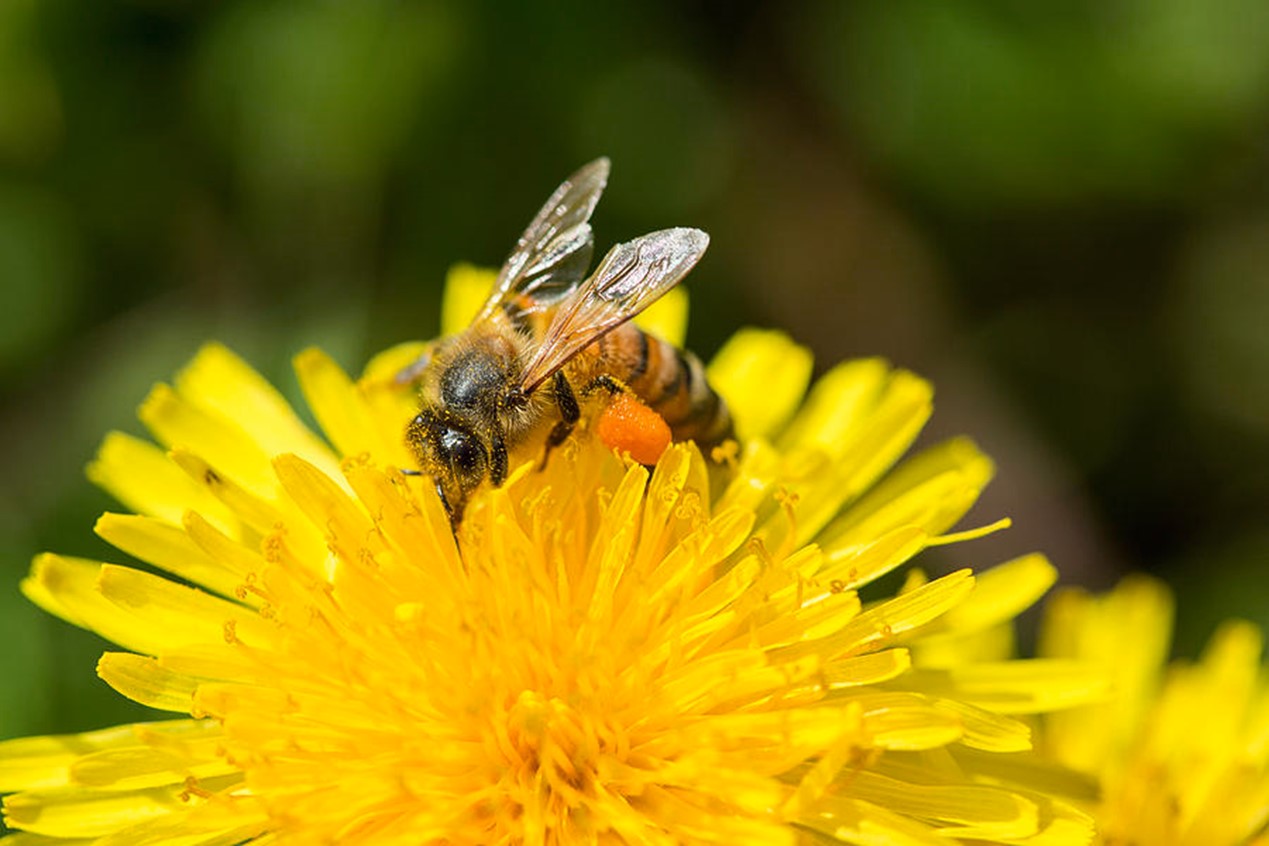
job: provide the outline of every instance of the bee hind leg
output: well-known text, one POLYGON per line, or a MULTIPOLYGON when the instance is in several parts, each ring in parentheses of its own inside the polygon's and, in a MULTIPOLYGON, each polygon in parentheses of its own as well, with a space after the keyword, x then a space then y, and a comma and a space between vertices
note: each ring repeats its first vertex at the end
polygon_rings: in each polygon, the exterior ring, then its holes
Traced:
POLYGON ((600 374, 587 383, 582 392, 584 396, 588 396, 597 390, 602 389, 606 391, 612 396, 627 392, 629 389, 615 378, 607 374, 600 374))

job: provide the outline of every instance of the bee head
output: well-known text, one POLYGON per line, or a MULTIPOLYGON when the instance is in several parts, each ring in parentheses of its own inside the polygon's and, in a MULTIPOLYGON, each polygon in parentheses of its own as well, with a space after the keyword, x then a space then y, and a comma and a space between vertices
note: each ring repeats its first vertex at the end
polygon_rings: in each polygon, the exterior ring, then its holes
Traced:
POLYGON ((407 428, 406 439, 417 459, 421 470, 433 478, 438 492, 453 521, 458 522, 469 494, 489 476, 489 451, 473 427, 466 422, 451 415, 424 409, 411 422, 407 428))

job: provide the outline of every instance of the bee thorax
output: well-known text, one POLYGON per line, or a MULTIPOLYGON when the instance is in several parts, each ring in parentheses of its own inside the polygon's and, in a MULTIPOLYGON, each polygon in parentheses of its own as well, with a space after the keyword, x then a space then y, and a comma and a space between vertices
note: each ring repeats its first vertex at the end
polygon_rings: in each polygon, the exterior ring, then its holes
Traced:
POLYGON ((478 349, 466 352, 451 362, 441 375, 439 387, 441 401, 447 407, 457 409, 470 409, 482 412, 494 412, 498 409, 508 381, 508 374, 504 362, 497 357, 478 349))

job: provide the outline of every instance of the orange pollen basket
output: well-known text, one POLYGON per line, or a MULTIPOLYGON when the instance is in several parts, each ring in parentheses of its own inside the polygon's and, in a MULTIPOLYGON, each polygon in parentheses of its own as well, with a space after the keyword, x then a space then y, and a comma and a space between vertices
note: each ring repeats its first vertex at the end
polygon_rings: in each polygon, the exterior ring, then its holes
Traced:
POLYGON ((615 395, 599 416, 595 430, 603 443, 615 451, 625 451, 637 462, 647 465, 655 464, 671 442, 671 430, 662 417, 631 394, 623 392, 615 395))

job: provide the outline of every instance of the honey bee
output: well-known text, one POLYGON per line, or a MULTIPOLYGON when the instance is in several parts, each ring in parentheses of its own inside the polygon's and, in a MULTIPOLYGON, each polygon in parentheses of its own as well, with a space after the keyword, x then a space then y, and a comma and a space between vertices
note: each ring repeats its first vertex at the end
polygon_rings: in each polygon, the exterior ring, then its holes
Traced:
POLYGON ((545 454, 565 440, 581 418, 582 403, 598 399, 604 406, 597 431, 609 446, 624 448, 642 463, 653 463, 672 438, 716 445, 731 435, 731 417, 724 402, 708 385, 701 362, 694 355, 642 331, 629 321, 681 281, 704 254, 710 238, 701 229, 667 228, 613 247, 589 276, 584 276, 593 252, 593 234, 589 220, 607 181, 610 162, 603 157, 582 167, 559 186, 531 222, 498 273, 493 292, 468 329, 443 341, 397 378, 420 383, 421 407, 404 435, 422 474, 428 475, 456 527, 470 494, 486 480, 497 486, 507 478, 510 450, 544 432, 545 454))

